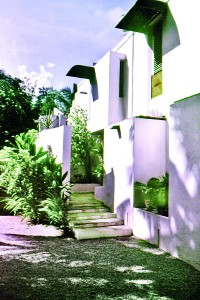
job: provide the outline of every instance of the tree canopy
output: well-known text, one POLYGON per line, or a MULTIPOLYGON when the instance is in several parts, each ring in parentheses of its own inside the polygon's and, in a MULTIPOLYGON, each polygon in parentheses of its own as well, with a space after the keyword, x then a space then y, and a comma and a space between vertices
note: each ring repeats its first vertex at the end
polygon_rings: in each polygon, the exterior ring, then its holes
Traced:
POLYGON ((6 140, 11 140, 13 136, 25 131, 26 131, 35 127, 34 120, 36 116, 33 108, 32 101, 32 96, 26 92, 25 88, 23 84, 23 81, 18 78, 14 78, 7 74, 2 70, 0 70, 0 149, 4 145, 6 140))
POLYGON ((39 117, 41 115, 47 115, 52 112, 54 108, 57 108, 64 113, 67 117, 69 113, 73 98, 70 88, 67 87, 59 90, 52 87, 44 87, 39 89, 39 94, 37 97, 35 94, 35 86, 32 86, 28 79, 26 77, 23 82, 20 78, 14 78, 6 73, 2 70, 0 70, 0 149, 4 146, 6 140, 13 140, 13 136, 17 135, 23 132, 27 132, 29 129, 33 129, 37 126, 35 122, 39 117))

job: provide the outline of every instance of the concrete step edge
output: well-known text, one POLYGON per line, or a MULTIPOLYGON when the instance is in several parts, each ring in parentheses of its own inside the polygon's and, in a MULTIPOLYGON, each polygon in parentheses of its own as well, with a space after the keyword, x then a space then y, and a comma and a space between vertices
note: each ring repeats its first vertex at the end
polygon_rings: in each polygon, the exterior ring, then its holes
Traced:
POLYGON ((112 226, 123 225, 123 220, 121 220, 117 218, 108 218, 110 219, 105 219, 87 220, 77 220, 71 221, 69 222, 70 226, 78 228, 93 227, 99 227, 112 226))
POLYGON ((97 203, 98 202, 99 203, 103 203, 103 201, 96 199, 83 199, 85 198, 81 199, 76 199, 78 198, 74 199, 70 199, 69 202, 72 203, 86 202, 91 203, 91 202, 94 203, 92 202, 97 203))
POLYGON ((98 213, 90 212, 86 213, 82 212, 77 214, 74 213, 70 214, 69 212, 69 217, 71 221, 75 220, 79 221, 77 220, 91 220, 102 219, 113 218, 117 218, 117 214, 109 212, 96 212, 98 213))
POLYGON ((106 238, 110 238, 127 236, 131 236, 132 234, 132 229, 128 226, 124 225, 121 225, 117 226, 109 226, 105 227, 85 228, 75 228, 73 229, 74 233, 76 239, 80 240, 89 239, 106 238))
POLYGON ((98 208, 89 208, 79 209, 81 208, 77 209, 70 209, 69 208, 68 213, 72 214, 77 213, 92 212, 96 213, 97 212, 109 212, 109 209, 105 207, 102 207, 98 208))
POLYGON ((69 205, 69 209, 76 208, 86 208, 84 207, 97 208, 95 207, 100 208, 98 207, 102 208, 100 207, 105 207, 105 205, 97 203, 97 204, 92 203, 94 204, 86 203, 84 204, 71 204, 69 205))

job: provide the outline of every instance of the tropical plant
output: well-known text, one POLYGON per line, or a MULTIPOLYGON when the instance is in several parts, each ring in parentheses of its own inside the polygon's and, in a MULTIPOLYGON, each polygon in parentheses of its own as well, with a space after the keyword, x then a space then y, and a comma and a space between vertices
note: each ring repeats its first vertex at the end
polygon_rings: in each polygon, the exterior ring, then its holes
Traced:
POLYGON ((53 112, 52 114, 49 110, 48 114, 44 115, 45 116, 40 116, 39 120, 37 121, 39 124, 39 131, 43 131, 42 130, 51 128, 51 127, 53 123, 53 112))
POLYGON ((41 202, 40 206, 39 211, 45 213, 46 218, 49 223, 58 226, 64 230, 65 235, 70 236, 68 235, 72 235, 72 233, 69 228, 68 210, 71 191, 71 186, 72 186, 69 182, 65 182, 68 172, 66 172, 62 177, 62 185, 61 182, 57 182, 56 187, 50 187, 50 190, 49 190, 47 199, 41 202))
POLYGON ((151 210, 156 209, 159 213, 164 214, 166 214, 168 210, 168 196, 169 176, 167 172, 164 176, 160 176, 156 178, 151 178, 146 184, 139 182, 135 182, 134 189, 137 191, 141 191, 144 196, 144 201, 146 205, 147 210, 151 210))
POLYGON ((95 135, 88 131, 87 126, 87 115, 86 111, 79 107, 74 107, 71 111, 68 118, 68 122, 72 127, 72 158, 71 156, 72 179, 76 182, 86 182, 88 183, 98 181, 101 183, 104 171, 103 164, 103 148, 102 139, 100 135, 101 134, 95 135))
POLYGON ((34 108, 37 113, 38 117, 40 115, 45 115, 49 112, 51 112, 56 108, 58 109, 66 115, 64 116, 68 116, 72 104, 73 96, 70 89, 68 87, 63 89, 57 90, 51 87, 46 87, 48 88, 40 88, 39 91, 39 95, 38 95, 34 104, 34 108))
POLYGON ((58 194, 58 192, 62 183, 62 165, 56 163, 56 158, 49 154, 48 151, 44 151, 43 148, 37 148, 35 142, 37 135, 37 131, 30 131, 27 133, 23 133, 15 137, 15 143, 9 146, 5 146, 0 152, 0 168, 1 172, 0 179, 0 185, 7 193, 8 197, 4 200, 6 204, 5 208, 16 214, 20 214, 24 217, 28 217, 33 223, 46 222, 52 222, 48 215, 43 211, 41 209, 43 201, 49 198, 49 192, 58 194))

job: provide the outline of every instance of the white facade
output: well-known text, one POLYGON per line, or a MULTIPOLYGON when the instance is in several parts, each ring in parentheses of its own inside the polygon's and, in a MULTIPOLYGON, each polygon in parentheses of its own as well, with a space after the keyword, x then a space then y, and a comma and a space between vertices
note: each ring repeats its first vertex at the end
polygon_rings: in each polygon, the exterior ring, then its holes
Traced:
POLYGON ((70 170, 71 148, 71 135, 72 131, 71 127, 66 125, 63 125, 58 127, 44 130, 39 133, 39 137, 36 143, 38 147, 43 147, 45 151, 46 150, 48 150, 50 146, 52 151, 52 152, 56 158, 57 163, 61 163, 62 165, 62 172, 64 175, 67 171, 68 173, 66 179, 65 178, 66 182, 70 181, 70 170))
MULTIPOLYGON (((105 171, 104 186, 96 189, 96 197, 100 198, 123 219, 125 223, 131 226, 135 235, 158 245, 162 249, 189 262, 200 269, 200 201, 199 197, 200 187, 200 137, 200 87, 199 78, 200 62, 199 55, 200 51, 199 34, 200 23, 199 12, 200 5, 198 0, 185 1, 180 0, 159 1, 155 0, 150 2, 157 10, 167 8, 162 16, 162 93, 152 99, 152 83, 154 52, 147 31, 143 33, 143 27, 139 28, 138 32, 129 32, 117 46, 109 52, 94 66, 98 88, 98 99, 94 101, 90 92, 88 96, 88 126, 91 131, 104 131, 104 155, 105 171), (169 217, 163 217, 134 207, 134 181, 140 181, 145 183, 152 177, 163 175, 168 171, 170 177, 169 192, 169 217), (123 74, 120 75, 120 66, 123 60, 123 74), (119 96, 121 85, 123 90, 123 96, 119 96), (166 6, 159 5, 165 1, 166 6), (163 115, 167 119, 161 119, 163 115)), ((147 0, 138 0, 135 5, 138 5, 137 10, 131 9, 124 18, 125 22, 117 27, 134 31, 135 27, 134 19, 142 6, 149 10, 153 14, 147 0)), ((88 90, 90 89, 90 82, 86 79, 88 90)), ((81 82, 77 91, 81 90, 81 82)), ((152 17, 158 18, 159 13, 152 17)), ((147 19, 147 24, 151 23, 147 19)))

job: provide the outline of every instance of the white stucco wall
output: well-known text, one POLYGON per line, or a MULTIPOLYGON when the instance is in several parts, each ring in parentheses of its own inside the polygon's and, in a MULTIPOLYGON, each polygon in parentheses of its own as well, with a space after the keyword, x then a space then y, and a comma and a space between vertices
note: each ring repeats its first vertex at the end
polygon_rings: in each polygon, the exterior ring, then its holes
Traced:
POLYGON ((148 106, 151 99, 151 84, 152 62, 152 51, 147 42, 147 39, 145 35, 140 33, 135 33, 134 38, 134 47, 133 70, 133 116, 145 115, 144 116, 148 115, 148 106))
POLYGON ((188 261, 196 266, 200 269, 200 197, 200 146, 200 94, 176 103, 171 107, 170 116, 170 123, 169 138, 170 146, 169 150, 170 162, 170 196, 169 207, 170 217, 171 235, 170 252, 174 255, 178 256, 188 261))
POLYGON ((89 108, 90 110, 89 104, 90 106, 91 91, 91 87, 90 82, 87 78, 86 80, 82 80, 77 86, 77 91, 75 95, 75 99, 73 101, 73 107, 77 106, 80 107, 88 112, 89 115, 89 108))
POLYGON ((140 118, 135 118, 134 137, 134 175, 135 181, 146 183, 149 179, 153 177, 157 177, 165 174, 168 170, 168 126, 166 120, 160 120, 140 118))
POLYGON ((119 53, 111 51, 110 53, 109 74, 109 91, 108 112, 108 125, 116 123, 126 119, 127 115, 126 108, 126 100, 123 98, 119 97, 119 93, 120 65, 120 60, 126 60, 126 55, 122 53, 119 53))
POLYGON ((133 73, 133 64, 134 44, 134 33, 130 32, 124 36, 124 38, 111 50, 114 52, 118 52, 125 55, 126 62, 125 64, 124 85, 124 89, 125 93, 123 99, 120 100, 125 103, 124 111, 125 109, 125 115, 124 119, 133 117, 133 80, 134 82, 133 73))
POLYGON ((171 101, 181 99, 197 93, 200 91, 199 80, 199 76, 200 62, 199 57, 200 45, 198 37, 199 33, 200 21, 199 14, 200 4, 198 0, 191 0, 190 2, 178 0, 172 1, 169 2, 169 7, 174 18, 176 23, 180 40, 180 45, 171 52, 165 55, 164 68, 165 72, 166 90, 171 101))
POLYGON ((149 112, 154 115, 163 115, 168 113, 169 105, 175 103, 173 102, 200 92, 199 77, 200 61, 199 59, 200 45, 198 37, 199 33, 200 21, 199 14, 200 4, 198 0, 185 1, 179 0, 170 0, 168 3, 169 8, 166 16, 164 20, 163 29, 163 94, 150 101, 149 112))
POLYGON ((105 179, 104 186, 97 191, 96 196, 104 201, 111 209, 113 211, 117 213, 118 217, 124 220, 125 224, 132 226, 133 197, 133 163, 134 165, 133 156, 134 119, 128 119, 118 123, 113 127, 115 128, 109 127, 104 131, 104 153, 105 179))
POLYGON ((58 163, 62 163, 63 174, 67 171, 68 171, 68 175, 66 179, 66 181, 70 181, 70 170, 71 148, 71 133, 72 131, 70 126, 64 125, 59 127, 51 129, 44 130, 39 133, 39 137, 36 143, 38 147, 42 147, 46 150, 48 150, 48 146, 51 146, 52 151, 57 160, 58 163))
POLYGON ((108 114, 109 92, 109 71, 110 57, 110 53, 108 52, 95 66, 96 77, 98 85, 98 93, 99 97, 97 100, 93 101, 91 96, 90 103, 90 107, 89 118, 88 127, 90 131, 94 132, 102 129, 108 125, 108 114))

